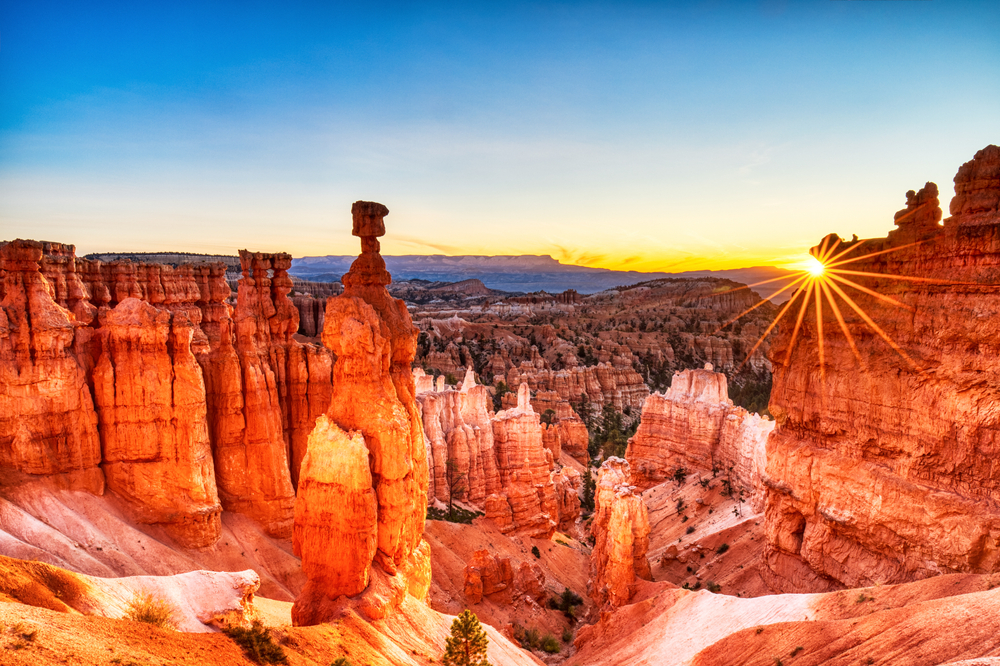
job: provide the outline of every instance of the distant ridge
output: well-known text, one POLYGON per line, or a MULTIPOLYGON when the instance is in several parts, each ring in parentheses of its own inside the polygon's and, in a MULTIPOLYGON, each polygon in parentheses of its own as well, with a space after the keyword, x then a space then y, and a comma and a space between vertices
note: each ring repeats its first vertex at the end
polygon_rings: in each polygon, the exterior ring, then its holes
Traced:
MULTIPOLYGON (((419 279, 444 282, 456 282, 476 278, 490 289, 529 293, 543 290, 554 294, 572 288, 585 295, 646 281, 667 278, 692 278, 715 277, 751 284, 789 275, 792 271, 775 267, 752 267, 739 269, 690 271, 677 273, 624 271, 564 264, 549 255, 498 255, 494 256, 472 255, 449 256, 443 255, 383 255, 388 270, 396 280, 419 279)), ((356 257, 343 255, 329 255, 295 258, 289 273, 304 279, 319 281, 338 281, 356 257)), ((769 298, 783 286, 783 282, 773 282, 753 289, 764 298, 769 298)), ((778 301, 785 301, 790 294, 786 291, 778 301)))

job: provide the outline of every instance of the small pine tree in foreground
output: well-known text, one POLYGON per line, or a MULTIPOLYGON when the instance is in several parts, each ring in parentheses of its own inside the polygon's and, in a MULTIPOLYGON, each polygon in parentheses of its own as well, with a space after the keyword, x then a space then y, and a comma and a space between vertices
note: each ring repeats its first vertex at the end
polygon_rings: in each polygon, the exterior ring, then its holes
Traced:
POLYGON ((476 615, 469 610, 465 610, 453 622, 451 628, 451 635, 446 641, 446 649, 443 659, 444 666, 490 666, 487 657, 488 638, 476 615))

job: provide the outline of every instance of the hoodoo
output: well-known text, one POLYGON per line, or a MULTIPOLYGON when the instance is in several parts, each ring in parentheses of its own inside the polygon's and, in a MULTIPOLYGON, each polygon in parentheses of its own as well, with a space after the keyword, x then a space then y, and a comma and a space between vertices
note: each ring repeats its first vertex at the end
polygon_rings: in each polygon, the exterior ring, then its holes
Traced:
POLYGON ((357 594, 361 611, 371 619, 381 618, 400 604, 407 593, 423 600, 430 585, 429 546, 422 540, 428 484, 425 443, 411 369, 418 333, 402 300, 392 298, 386 289, 391 279, 380 253, 378 237, 386 234, 383 219, 389 210, 379 203, 358 201, 353 205, 354 235, 361 238, 362 252, 342 281, 346 290, 327 304, 322 341, 338 357, 333 369, 333 393, 329 408, 313 431, 301 466, 295 510, 294 546, 309 580, 293 606, 293 621, 298 625, 318 624, 333 618, 344 598, 357 594))

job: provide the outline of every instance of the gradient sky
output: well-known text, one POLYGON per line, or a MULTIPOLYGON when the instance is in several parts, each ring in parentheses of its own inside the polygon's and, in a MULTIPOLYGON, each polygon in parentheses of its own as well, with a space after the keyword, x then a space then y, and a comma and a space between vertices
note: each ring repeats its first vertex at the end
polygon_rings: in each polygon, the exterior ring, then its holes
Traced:
POLYGON ((389 206, 385 254, 550 254, 565 262, 624 269, 670 271, 788 263, 829 232, 884 237, 908 189, 937 181, 946 211, 956 169, 988 143, 1000 143, 1000 3, 986 2, 823 0, 803 2, 320 3, 48 2, 0 2, 0 239, 22 237, 76 243, 79 252, 172 250, 229 254, 240 248, 310 255, 358 253, 358 242, 350 236, 350 204, 357 199, 377 200, 389 206))

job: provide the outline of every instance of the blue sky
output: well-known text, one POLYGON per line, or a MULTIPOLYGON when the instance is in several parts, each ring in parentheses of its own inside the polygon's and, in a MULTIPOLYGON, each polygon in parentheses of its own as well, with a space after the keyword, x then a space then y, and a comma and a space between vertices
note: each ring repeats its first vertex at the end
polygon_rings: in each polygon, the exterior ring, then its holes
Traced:
POLYGON ((995 2, 825 0, 808 2, 576 3, 102 3, 8 2, 0 5, 0 238, 28 237, 76 243, 78 250, 179 250, 232 253, 240 247, 305 255, 357 253, 350 231, 350 203, 360 198, 381 201, 390 208, 385 253, 551 254, 567 262, 641 270, 679 270, 787 263, 829 231, 864 237, 885 235, 908 190, 936 180, 946 205, 957 166, 1000 137, 1000 10, 995 2))

